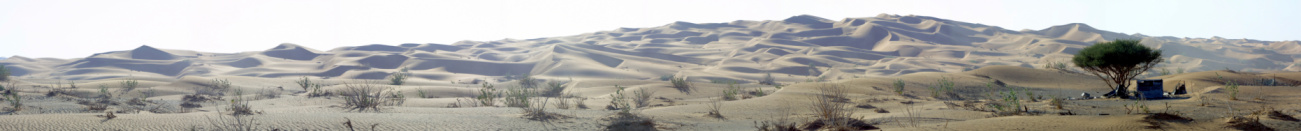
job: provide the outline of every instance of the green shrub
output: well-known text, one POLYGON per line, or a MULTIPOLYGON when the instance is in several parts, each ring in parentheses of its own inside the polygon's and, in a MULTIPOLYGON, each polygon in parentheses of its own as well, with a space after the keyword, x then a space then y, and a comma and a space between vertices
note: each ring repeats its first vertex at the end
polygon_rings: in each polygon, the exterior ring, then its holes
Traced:
POLYGON ((933 97, 937 99, 940 99, 942 94, 946 94, 951 92, 954 88, 955 85, 953 81, 946 77, 942 77, 941 79, 937 80, 937 84, 933 86, 930 86, 932 94, 932 98, 933 97))
POLYGON ((692 86, 689 81, 688 82, 685 78, 679 77, 673 77, 675 78, 671 78, 670 82, 671 82, 673 86, 672 87, 682 92, 690 92, 692 86))
POLYGON ((370 84, 345 84, 345 89, 339 93, 343 96, 344 103, 344 107, 351 110, 360 111, 370 110, 375 111, 379 111, 381 106, 393 101, 389 101, 392 99, 386 99, 383 97, 391 94, 384 94, 388 88, 375 86, 370 84))
POLYGON ((408 75, 406 73, 402 72, 398 72, 390 75, 389 79, 390 83, 390 85, 401 85, 405 83, 406 79, 408 79, 408 75))
POLYGON ((541 96, 550 97, 560 97, 563 93, 564 89, 566 88, 565 83, 562 83, 553 81, 547 83, 548 87, 547 85, 546 91, 541 94, 541 96))
POLYGON ((622 86, 614 85, 617 89, 614 94, 610 94, 611 100, 610 105, 607 106, 607 109, 615 110, 619 110, 621 114, 630 114, 631 112, 632 107, 626 99, 624 93, 623 95, 623 91, 627 88, 622 86))
POLYGON ((895 93, 899 95, 903 95, 903 94, 906 84, 902 79, 896 79, 893 84, 892 86, 894 90, 895 93))
POLYGON ((508 88, 505 93, 504 103, 508 107, 514 107, 525 108, 530 107, 530 103, 529 98, 535 95, 530 88, 524 88, 508 88))
MULTIPOLYGON (((299 85, 302 89, 303 87, 304 92, 306 92, 310 90, 309 88, 310 88, 314 85, 307 76, 302 76, 301 79, 295 80, 295 83, 299 85)), ((318 84, 320 83, 316 83, 314 84, 318 84)))
POLYGON ((739 96, 740 86, 736 85, 735 81, 731 83, 728 83, 727 87, 723 91, 723 96, 722 96, 724 100, 728 100, 729 101, 734 100, 738 100, 739 96))
POLYGON ((11 73, 8 68, 4 65, 0 65, 0 81, 9 81, 9 77, 11 73))
POLYGON ((494 86, 486 82, 482 82, 482 87, 479 91, 479 95, 475 98, 479 103, 480 105, 485 106, 494 106, 496 100, 499 96, 500 95, 496 89, 494 89, 494 86))
POLYGON ((120 83, 121 87, 124 88, 123 91, 129 91, 133 90, 138 87, 138 81, 134 79, 128 79, 121 82, 120 83))
POLYGON ((1238 92, 1239 94, 1239 84, 1235 81, 1226 79, 1218 74, 1219 73, 1216 73, 1217 77, 1223 81, 1224 81, 1225 85, 1225 88, 1229 90, 1230 96, 1230 100, 1238 100, 1237 97, 1238 92))

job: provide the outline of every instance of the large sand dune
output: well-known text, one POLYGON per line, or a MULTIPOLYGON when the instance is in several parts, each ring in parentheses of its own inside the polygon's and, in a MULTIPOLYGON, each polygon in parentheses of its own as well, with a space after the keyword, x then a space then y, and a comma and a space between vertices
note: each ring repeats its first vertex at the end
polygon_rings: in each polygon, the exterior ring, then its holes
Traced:
MULTIPOLYGON (((1079 22, 1033 30, 1014 31, 994 26, 923 16, 879 15, 875 17, 845 18, 838 21, 805 14, 780 20, 703 23, 676 22, 657 27, 625 28, 559 37, 431 44, 368 45, 321 50, 285 43, 260 51, 225 53, 164 49, 142 46, 128 50, 99 53, 83 58, 67 59, 16 57, 0 58, 0 63, 10 69, 13 79, 2 84, 23 98, 24 110, 0 112, 0 130, 160 130, 213 129, 215 120, 234 98, 250 98, 249 105, 260 113, 251 116, 262 129, 313 130, 342 130, 345 119, 366 126, 377 123, 380 130, 601 130, 614 112, 606 109, 619 87, 627 87, 623 94, 638 90, 656 92, 650 106, 636 109, 639 114, 655 118, 657 129, 694 130, 753 130, 756 122, 788 117, 804 123, 813 119, 809 103, 821 94, 819 88, 838 85, 846 88, 843 103, 850 103, 853 117, 887 130, 1222 130, 1232 116, 1265 116, 1250 111, 1273 109, 1294 117, 1301 112, 1301 88, 1293 87, 1301 82, 1301 67, 1293 60, 1301 54, 1301 45, 1296 41, 1267 41, 1219 38, 1187 38, 1108 32, 1079 22), (1187 84, 1189 94, 1173 99, 1138 101, 1118 99, 1071 99, 1062 110, 1049 106, 1051 97, 1078 98, 1081 93, 1100 95, 1109 89, 1096 77, 1067 70, 1042 69, 1047 63, 1062 62, 1069 66, 1072 55, 1091 44, 1118 39, 1141 39, 1144 45, 1164 51, 1166 61, 1143 78, 1165 79, 1168 92, 1178 83, 1187 84), (478 97, 484 82, 493 84, 500 90, 519 88, 522 74, 529 74, 540 83, 556 83, 569 87, 562 90, 571 99, 584 99, 588 109, 553 109, 549 110, 571 117, 543 123, 520 118, 520 109, 501 106, 456 108, 447 106, 478 97), (302 77, 323 83, 322 90, 338 92, 347 89, 346 83, 390 87, 406 96, 404 104, 383 107, 381 112, 357 112, 341 108, 341 96, 310 97, 308 91, 293 82, 302 77), (1034 115, 999 116, 984 105, 1002 99, 994 94, 1013 90, 1034 94, 1037 100, 1020 99, 1034 115), (222 94, 223 99, 199 103, 199 108, 180 107, 184 97, 211 89, 213 79, 229 80, 233 86, 222 94), (77 101, 97 99, 103 89, 123 103, 136 96, 149 101, 143 104, 110 105, 108 110, 91 110, 77 101), (711 99, 720 99, 728 89, 727 81, 736 81, 744 99, 722 102, 722 119, 707 116, 711 99), (1154 121, 1143 118, 1151 115, 1132 110, 1139 105, 1188 117, 1192 121, 1154 121), (952 94, 931 95, 938 80, 954 81, 952 94), (385 85, 390 75, 401 71, 411 77, 405 85, 385 85), (692 82, 695 89, 677 89, 668 81, 660 80, 672 76, 692 82), (1225 81, 1240 81, 1239 100, 1227 99, 1232 92, 1225 81), (891 87, 896 80, 905 83, 904 95, 896 94, 891 87), (770 75, 783 88, 760 84, 760 80, 770 75), (139 88, 124 87, 127 80, 139 80, 139 88), (101 118, 105 111, 118 113, 115 119, 101 118), (1156 73, 1163 69, 1172 72, 1169 76, 1156 73), (1262 84, 1265 79, 1277 84, 1262 84)), ((1264 118, 1259 121, 1266 127, 1283 130, 1301 128, 1301 122, 1264 118)))

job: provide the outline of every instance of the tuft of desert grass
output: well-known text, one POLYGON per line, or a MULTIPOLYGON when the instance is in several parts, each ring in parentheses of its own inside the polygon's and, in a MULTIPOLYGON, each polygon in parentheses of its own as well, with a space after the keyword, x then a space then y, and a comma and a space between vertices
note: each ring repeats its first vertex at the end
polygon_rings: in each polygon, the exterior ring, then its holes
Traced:
POLYGON ((371 84, 359 84, 354 83, 350 84, 345 84, 345 89, 338 94, 343 95, 344 107, 351 110, 362 111, 368 110, 379 111, 381 105, 390 102, 389 99, 384 98, 384 90, 389 89, 386 87, 375 86, 371 84))
POLYGON ((652 99, 651 100, 652 95, 656 92, 652 91, 648 91, 644 89, 639 89, 634 91, 634 95, 633 99, 632 99, 637 108, 640 108, 649 106, 652 99))
POLYGON ((711 117, 722 119, 726 118, 722 115, 721 114, 721 110, 722 104, 721 100, 717 99, 710 99, 710 102, 708 106, 709 108, 708 114, 706 114, 706 116, 711 117))
POLYGON ((684 78, 682 77, 673 77, 675 78, 671 78, 670 81, 672 85, 672 87, 680 91, 681 92, 686 92, 688 93, 692 91, 693 90, 692 87, 691 83, 684 78))

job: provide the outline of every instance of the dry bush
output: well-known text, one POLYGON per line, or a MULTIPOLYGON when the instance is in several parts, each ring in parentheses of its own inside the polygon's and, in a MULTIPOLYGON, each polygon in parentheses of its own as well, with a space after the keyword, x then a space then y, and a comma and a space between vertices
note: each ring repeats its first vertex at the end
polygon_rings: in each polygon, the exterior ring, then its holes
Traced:
MULTIPOLYGON (((345 119, 346 121, 342 123, 344 127, 351 131, 355 131, 359 129, 367 129, 365 128, 358 128, 354 126, 354 122, 350 120, 351 119, 345 117, 345 119)), ((379 124, 380 123, 373 123, 375 124, 371 124, 369 130, 374 131, 376 131, 379 124)), ((356 124, 359 125, 365 125, 363 124, 356 124)))
POLYGON ((639 108, 645 107, 650 105, 652 95, 656 92, 652 91, 648 91, 644 89, 639 89, 634 91, 634 95, 633 99, 632 99, 638 109, 639 108))
POLYGON ((722 106, 721 100, 717 99, 710 99, 709 107, 709 111, 707 115, 706 116, 708 117, 712 117, 721 119, 725 119, 726 118, 722 115, 720 110, 722 106))
POLYGON ((222 131, 255 131, 262 130, 256 127, 259 124, 253 116, 249 115, 235 115, 231 116, 221 115, 223 113, 218 110, 216 119, 209 116, 204 116, 206 117, 211 128, 205 130, 222 131))
POLYGON ((651 118, 638 115, 630 113, 617 113, 614 117, 606 118, 602 119, 610 122, 605 126, 605 130, 610 131, 652 131, 657 130, 655 121, 651 118))
POLYGON ((283 92, 283 88, 278 88, 280 89, 264 89, 260 90, 257 94, 257 99, 273 99, 278 98, 281 93, 283 92))
POLYGON ((236 89, 234 92, 236 97, 235 98, 230 100, 230 106, 228 110, 231 111, 232 115, 238 116, 241 115, 252 115, 255 113, 254 112, 251 108, 248 103, 248 100, 242 98, 242 90, 240 90, 236 89))
POLYGON ((362 111, 369 109, 373 111, 379 111, 381 105, 392 102, 388 99, 384 98, 386 90, 390 89, 386 87, 375 86, 371 84, 345 84, 345 89, 338 94, 343 95, 344 107, 351 110, 362 111))
POLYGON ((534 99, 532 103, 536 103, 530 106, 522 108, 524 113, 523 117, 530 120, 543 121, 551 121, 549 120, 568 118, 568 116, 563 115, 546 111, 546 106, 550 99, 546 98, 540 99, 534 99))
POLYGON ((1251 131, 1273 131, 1274 129, 1270 127, 1266 126, 1257 119, 1238 116, 1235 116, 1228 119, 1226 127, 1231 128, 1242 130, 1251 131))
POLYGON ((877 129, 877 128, 860 120, 850 117, 854 114, 850 109, 849 103, 843 100, 847 95, 844 93, 848 90, 842 85, 826 84, 821 84, 817 87, 820 94, 813 98, 810 106, 817 119, 805 125, 804 130, 811 130, 827 129, 836 130, 864 130, 877 129))
POLYGON ((779 116, 779 118, 775 118, 775 120, 768 120, 760 122, 755 120, 755 127, 760 131, 801 131, 798 127, 796 122, 792 122, 789 116, 791 111, 790 107, 783 107, 775 112, 779 113, 773 116, 779 116))

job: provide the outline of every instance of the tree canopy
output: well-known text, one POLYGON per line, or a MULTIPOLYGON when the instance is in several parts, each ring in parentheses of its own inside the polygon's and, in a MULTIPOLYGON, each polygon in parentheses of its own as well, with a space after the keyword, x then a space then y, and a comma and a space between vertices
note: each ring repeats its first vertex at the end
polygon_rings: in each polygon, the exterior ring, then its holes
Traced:
POLYGON ((1075 65, 1107 82, 1108 86, 1116 88, 1116 97, 1129 98, 1127 87, 1129 86, 1128 81, 1133 79, 1140 74, 1150 69, 1154 66, 1162 61, 1161 55, 1161 51, 1152 49, 1140 44, 1140 40, 1130 40, 1122 39, 1108 42, 1101 42, 1083 49, 1078 52, 1072 59, 1075 65))

